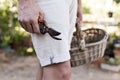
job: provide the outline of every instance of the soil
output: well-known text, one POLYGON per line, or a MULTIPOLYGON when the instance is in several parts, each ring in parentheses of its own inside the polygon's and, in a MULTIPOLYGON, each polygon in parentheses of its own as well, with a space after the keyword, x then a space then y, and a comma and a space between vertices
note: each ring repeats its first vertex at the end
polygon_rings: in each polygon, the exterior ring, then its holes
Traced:
MULTIPOLYGON (((35 80, 38 63, 38 61, 36 57, 34 56, 30 56, 26 57, 18 57, 6 63, 0 63, 0 80, 35 80)), ((120 72, 114 72, 103 70, 93 65, 83 65, 81 66, 72 68, 72 73, 71 80, 120 80, 120 72)))

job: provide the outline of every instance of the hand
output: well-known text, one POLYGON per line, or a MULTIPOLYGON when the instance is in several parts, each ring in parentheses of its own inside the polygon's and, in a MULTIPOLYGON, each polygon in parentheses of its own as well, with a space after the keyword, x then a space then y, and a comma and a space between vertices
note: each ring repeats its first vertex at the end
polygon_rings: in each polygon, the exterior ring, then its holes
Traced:
POLYGON ((40 18, 43 19, 44 15, 42 11, 34 0, 18 0, 18 19, 19 21, 21 26, 27 31, 31 33, 35 33, 40 34, 38 23, 38 16, 42 17, 40 18))
POLYGON ((77 12, 77 18, 76 23, 80 23, 82 20, 82 12, 81 7, 78 7, 77 12))

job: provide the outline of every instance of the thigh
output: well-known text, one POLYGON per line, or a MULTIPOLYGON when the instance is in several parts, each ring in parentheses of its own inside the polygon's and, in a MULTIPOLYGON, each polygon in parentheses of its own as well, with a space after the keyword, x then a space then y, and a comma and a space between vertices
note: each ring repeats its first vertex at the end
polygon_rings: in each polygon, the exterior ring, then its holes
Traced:
POLYGON ((65 80, 68 80, 69 80, 71 71, 70 61, 65 61, 67 62, 57 63, 59 64, 54 64, 49 66, 43 67, 43 76, 45 80, 64 80, 63 78, 65 78, 65 80), (67 79, 66 78, 67 76, 67 79))
POLYGON ((40 64, 39 62, 38 67, 37 73, 36 80, 42 80, 43 78, 43 69, 40 64))

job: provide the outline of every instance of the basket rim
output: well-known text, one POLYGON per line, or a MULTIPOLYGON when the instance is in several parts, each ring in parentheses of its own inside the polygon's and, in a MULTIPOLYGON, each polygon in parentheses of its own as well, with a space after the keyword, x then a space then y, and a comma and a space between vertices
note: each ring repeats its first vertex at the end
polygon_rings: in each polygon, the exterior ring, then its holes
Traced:
POLYGON ((108 35, 106 31, 102 29, 98 28, 89 28, 84 30, 83 29, 83 33, 85 31, 94 29, 103 31, 105 34, 104 38, 97 42, 89 43, 86 44, 86 47, 98 44, 102 42, 104 42, 102 41, 108 39, 108 35))
POLYGON ((86 47, 94 45, 96 45, 103 42, 103 41, 108 39, 108 34, 106 34, 104 38, 101 40, 97 42, 91 43, 86 44, 86 47))
POLYGON ((106 31, 100 28, 91 27, 93 28, 88 28, 83 30, 83 32, 89 30, 95 29, 98 30, 102 30, 105 34, 106 32, 106 31))
MULTIPOLYGON (((108 38, 108 34, 105 32, 106 33, 104 38, 101 40, 97 42, 91 43, 84 45, 87 47, 100 44, 101 43, 107 40, 108 38)), ((73 48, 69 51, 73 50, 76 50, 80 48, 76 47, 74 48, 73 48)))

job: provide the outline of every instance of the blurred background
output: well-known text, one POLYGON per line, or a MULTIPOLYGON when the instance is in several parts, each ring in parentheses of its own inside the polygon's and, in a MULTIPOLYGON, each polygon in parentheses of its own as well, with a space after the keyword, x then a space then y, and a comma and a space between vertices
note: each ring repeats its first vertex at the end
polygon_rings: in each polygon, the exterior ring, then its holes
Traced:
MULTIPOLYGON (((83 16, 82 30, 83 29, 85 29, 95 27, 103 29, 109 34, 109 38, 108 41, 107 46, 104 57, 96 61, 91 64, 87 65, 83 65, 79 67, 72 68, 72 75, 71 80, 116 80, 120 80, 120 0, 82 0, 83 16)), ((30 38, 30 34, 24 31, 20 26, 17 19, 18 15, 17 14, 17 0, 0 0, 0 80, 35 80, 36 73, 38 64, 38 60, 36 59, 35 52, 33 48, 32 43, 30 38)))

